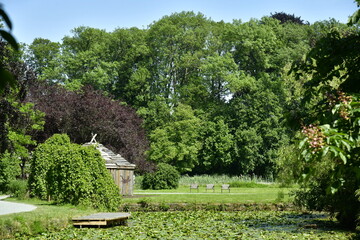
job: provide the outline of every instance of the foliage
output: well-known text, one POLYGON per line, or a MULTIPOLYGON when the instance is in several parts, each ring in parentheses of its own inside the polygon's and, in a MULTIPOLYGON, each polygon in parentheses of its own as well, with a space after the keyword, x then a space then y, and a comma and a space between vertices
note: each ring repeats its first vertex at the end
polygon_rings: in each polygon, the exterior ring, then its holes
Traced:
POLYGON ((145 161, 144 153, 148 146, 148 144, 144 129, 142 127, 142 121, 131 107, 126 106, 119 101, 114 101, 110 97, 104 96, 102 92, 93 90, 91 87, 85 87, 79 92, 68 91, 60 86, 46 84, 38 82, 30 88, 30 93, 26 101, 34 102, 37 109, 46 113, 44 131, 39 133, 34 136, 39 142, 42 142, 51 136, 56 133, 66 133, 74 143, 82 144, 90 141, 92 134, 97 134, 97 140, 114 151, 119 153, 130 162, 136 164, 140 172, 148 171, 152 168, 151 164, 145 161))
POLYGON ((177 168, 180 173, 190 171, 198 162, 197 155, 201 145, 200 138, 201 120, 195 116, 194 112, 190 106, 184 105, 182 104, 175 108, 171 118, 174 120, 163 126, 154 130, 150 136, 151 143, 149 152, 148 153, 150 160, 161 163, 167 163, 177 168))
POLYGON ((147 239, 151 238, 170 239, 279 239, 348 239, 357 235, 352 232, 340 231, 335 224, 324 215, 318 214, 303 214, 295 212, 269 211, 239 211, 235 212, 213 211, 184 211, 182 212, 162 212, 134 213, 130 221, 131 227, 122 226, 115 228, 105 228, 101 229, 89 228, 78 229, 68 228, 58 232, 49 232, 33 238, 36 239, 65 239, 80 238, 84 239, 89 238, 118 239, 147 239), (317 226, 317 228, 312 228, 308 226, 317 226))
POLYGON ((50 81, 57 82, 61 81, 62 77, 59 71, 59 63, 58 56, 60 53, 60 43, 51 42, 50 40, 41 38, 35 38, 29 48, 25 55, 27 62, 32 69, 37 73, 39 80, 45 80, 50 81))
POLYGON ((34 105, 30 103, 24 103, 24 97, 28 88, 26 86, 29 81, 33 81, 35 77, 34 73, 23 63, 19 59, 18 53, 11 50, 6 43, 0 41, 0 66, 6 68, 11 74, 16 84, 15 86, 7 85, 0 91, 0 166, 0 173, 1 177, 0 184, 0 190, 5 192, 9 190, 9 184, 17 178, 25 178, 26 174, 26 165, 30 156, 30 152, 36 143, 31 135, 42 129, 44 113, 34 109, 34 105))
MULTIPOLYGON (((275 12, 273 15, 272 13, 270 17, 274 18, 280 21, 281 24, 288 23, 294 23, 302 25, 307 23, 304 23, 304 20, 301 20, 301 17, 295 17, 294 13, 293 15, 282 12, 275 12)), ((307 24, 309 24, 308 21, 307 24)))
POLYGON ((233 136, 228 126, 223 119, 220 119, 215 122, 211 121, 205 122, 205 123, 201 132, 202 146, 199 151, 199 159, 203 160, 198 162, 200 163, 194 168, 193 173, 215 173, 219 174, 223 171, 226 172, 227 168, 232 162, 231 153, 234 147, 233 136))
POLYGON ((8 152, 2 154, 0 160, 0 192, 6 193, 9 189, 9 184, 16 179, 16 177, 20 175, 20 170, 19 166, 20 162, 18 158, 14 157, 14 155, 13 155, 8 152))
POLYGON ((305 164, 297 159, 301 152, 298 147, 298 145, 293 143, 294 144, 286 145, 279 149, 279 156, 276 161, 276 181, 286 186, 290 185, 295 183, 301 178, 303 169, 305 164))
POLYGON ((240 175, 236 176, 220 175, 196 175, 192 176, 184 175, 180 178, 179 184, 184 186, 188 186, 193 183, 197 183, 204 186, 207 184, 217 184, 219 185, 224 184, 228 184, 232 182, 238 182, 247 183, 251 182, 260 183, 272 183, 274 182, 270 179, 265 179, 255 175, 240 175))
POLYGON ((18 199, 26 199, 24 198, 28 197, 28 182, 29 181, 20 179, 17 179, 10 181, 8 185, 8 193, 17 198, 18 199))
POLYGON ((270 177, 274 171, 274 161, 277 157, 277 153, 274 149, 279 149, 282 145, 286 143, 287 137, 285 128, 282 121, 282 99, 284 96, 282 92, 278 92, 280 87, 280 82, 270 81, 266 77, 260 82, 256 83, 256 88, 249 91, 239 91, 231 100, 229 104, 232 109, 231 113, 231 129, 233 129, 234 141, 234 149, 232 153, 233 162, 230 164, 229 171, 233 174, 249 174, 253 173, 259 176, 270 177))
MULTIPOLYGON (((3 10, 3 6, 0 2, 0 41, 2 45, 4 40, 9 43, 11 47, 15 50, 19 50, 19 46, 13 35, 11 33, 12 27, 12 23, 8 15, 4 9, 3 10), (10 29, 8 30, 7 30, 3 28, 2 22, 5 22, 6 26, 10 29)), ((12 74, 3 65, 4 64, 0 64, 0 93, 1 95, 5 88, 9 85, 14 88, 16 86, 16 82, 12 74)), ((1 49, 3 46, 0 47, 1 49)))
MULTIPOLYGON (((358 23, 359 23, 360 17, 360 9, 356 10, 358 11, 355 11, 351 17, 349 18, 348 25, 354 25, 358 23)), ((360 2, 359 0, 355 0, 355 1, 357 4, 358 9, 360 7, 360 2)))
MULTIPOLYGON (((147 29, 129 28, 117 29, 111 32, 89 27, 78 27, 72 30, 72 35, 64 37, 63 42, 55 43, 45 39, 36 39, 27 49, 25 60, 35 67, 40 79, 52 84, 59 83, 67 89, 83 91, 82 86, 89 85, 113 99, 121 100, 122 104, 133 107, 144 120, 143 126, 150 141, 149 145, 141 140, 142 136, 133 136, 129 133, 116 135, 119 128, 112 128, 111 134, 106 131, 111 127, 102 127, 107 133, 106 137, 97 132, 103 143, 119 152, 128 159, 138 165, 142 172, 152 170, 148 162, 143 161, 142 151, 148 150, 148 161, 169 163, 174 166, 182 173, 203 174, 255 174, 270 177, 276 173, 276 162, 281 148, 288 144, 289 139, 294 135, 294 130, 284 124, 284 112, 295 118, 299 117, 295 113, 305 114, 306 109, 300 108, 299 99, 302 84, 294 84, 286 74, 292 62, 301 60, 302 56, 334 26, 345 31, 351 30, 348 26, 331 20, 307 25, 300 18, 287 14, 281 16, 290 20, 283 23, 273 17, 265 17, 244 22, 236 20, 231 23, 216 22, 199 13, 185 11, 165 16, 149 25, 147 29), (132 141, 123 141, 124 135, 131 136, 132 141), (181 120, 176 114, 185 115, 181 120), (110 140, 108 136, 117 136, 110 140)), ((63 107, 59 114, 53 115, 56 120, 62 118, 64 122, 45 126, 49 129, 72 129, 66 132, 78 143, 80 137, 88 141, 91 132, 87 126, 97 124, 87 120, 82 109, 76 117, 86 122, 86 126, 75 128, 81 121, 76 121, 76 125, 69 124, 68 118, 63 115, 70 111, 63 107)), ((37 105, 43 105, 52 101, 36 101, 37 105)), ((98 131, 101 126, 92 126, 93 131, 98 131)), ((85 103, 77 99, 70 102, 79 102, 78 106, 85 103)), ((103 119, 106 114, 100 114, 104 123, 109 119, 103 119)), ((49 117, 51 111, 45 111, 49 117)), ((63 93, 59 96, 68 96, 63 93)))
POLYGON ((59 203, 69 203, 75 205, 80 205, 89 206, 102 209, 115 210, 118 208, 120 201, 119 190, 112 179, 105 167, 104 161, 101 157, 100 153, 93 147, 86 147, 71 143, 69 137, 65 135, 56 134, 36 148, 31 164, 31 173, 29 182, 32 195, 37 196, 42 199, 52 199, 59 203))
POLYGON ((73 205, 55 205, 51 202, 40 201, 39 199, 32 198, 28 198, 25 200, 21 200, 7 199, 7 201, 14 201, 20 203, 35 205, 36 209, 32 211, 14 214, 0 215, 0 239, 22 239, 20 238, 28 239, 33 236, 47 232, 51 232, 60 231, 67 227, 71 227, 71 221, 68 220, 73 217, 84 216, 93 213, 94 209, 87 209, 71 206, 73 205))
POLYGON ((142 181, 142 189, 152 189, 156 190, 161 189, 175 189, 178 187, 179 183, 180 175, 178 171, 172 166, 168 164, 164 163, 159 163, 155 172, 151 173, 146 173, 143 178, 142 181))
POLYGON ((360 203, 354 195, 360 184, 359 169, 360 165, 359 156, 359 129, 360 125, 359 118, 360 103, 357 97, 360 91, 359 84, 359 67, 360 39, 359 32, 355 30, 349 31, 334 30, 317 42, 315 47, 300 66, 294 68, 300 77, 307 74, 311 76, 310 80, 306 82, 306 93, 302 104, 310 109, 308 117, 303 119, 303 139, 299 145, 301 149, 301 158, 304 163, 303 174, 304 180, 310 180, 304 183, 305 189, 297 195, 304 205, 317 209, 326 209, 336 213, 338 218, 344 225, 354 228, 356 223, 356 216, 360 211, 360 203))

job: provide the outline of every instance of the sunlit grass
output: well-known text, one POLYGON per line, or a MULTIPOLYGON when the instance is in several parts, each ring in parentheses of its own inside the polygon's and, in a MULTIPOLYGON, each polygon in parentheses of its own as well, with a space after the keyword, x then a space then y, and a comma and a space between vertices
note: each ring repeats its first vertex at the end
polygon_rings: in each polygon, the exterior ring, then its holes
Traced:
POLYGON ((13 199, 7 199, 7 201, 18 202, 35 205, 37 207, 35 210, 28 212, 0 215, 0 239, 5 239, 11 237, 27 236, 50 231, 57 231, 68 227, 71 223, 70 219, 73 217, 80 216, 95 212, 95 210, 72 206, 73 205, 64 205, 60 206, 47 202, 36 199, 19 200, 13 199))
POLYGON ((182 186, 177 189, 167 190, 137 190, 134 192, 134 196, 140 196, 136 198, 124 198, 123 202, 134 203, 140 201, 145 198, 150 202, 182 203, 263 203, 284 202, 288 202, 292 199, 290 194, 293 188, 280 188, 276 187, 262 188, 231 188, 229 193, 228 191, 221 193, 220 186, 215 186, 215 192, 210 191, 206 192, 205 187, 199 187, 199 192, 195 190, 190 191, 190 187, 182 186))

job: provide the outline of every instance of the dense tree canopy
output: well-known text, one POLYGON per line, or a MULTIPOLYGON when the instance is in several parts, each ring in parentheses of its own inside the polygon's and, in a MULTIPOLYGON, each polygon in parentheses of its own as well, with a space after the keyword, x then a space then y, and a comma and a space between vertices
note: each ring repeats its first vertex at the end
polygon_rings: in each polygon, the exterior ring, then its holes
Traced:
POLYGON ((93 133, 98 135, 97 140, 121 154, 129 161, 136 164, 140 171, 148 170, 150 166, 145 160, 144 151, 147 149, 148 145, 144 129, 141 127, 142 121, 137 115, 134 110, 118 101, 114 101, 110 98, 103 95, 100 91, 96 91, 89 87, 82 88, 82 90, 78 92, 69 91, 60 86, 44 84, 45 83, 37 82, 30 87, 30 93, 27 98, 26 101, 35 103, 35 108, 45 113, 45 120, 44 131, 36 133, 35 137, 38 141, 42 142, 56 133, 64 133, 68 134, 72 141, 79 144, 82 144, 90 141, 93 133))
MULTIPOLYGON (((181 12, 165 16, 149 25, 147 29, 120 29, 110 32, 89 27, 80 27, 73 29, 71 36, 66 36, 61 43, 53 43, 45 39, 36 39, 27 49, 25 59, 35 68, 39 78, 51 84, 59 83, 69 90, 78 91, 86 84, 135 108, 144 121, 144 126, 150 141, 150 148, 146 156, 150 161, 170 163, 183 173, 215 173, 273 175, 278 154, 278 150, 288 142, 292 132, 285 124, 283 115, 290 106, 298 103, 289 101, 293 95, 292 88, 286 84, 286 72, 292 62, 299 61, 302 57, 321 36, 326 34, 333 25, 327 22, 321 24, 307 25, 299 18, 289 15, 295 22, 291 20, 280 22, 275 16, 265 17, 259 20, 253 19, 245 23, 235 19, 233 23, 216 22, 199 13, 181 12)), ((73 129, 66 132, 77 142, 88 140, 91 131, 98 131, 95 122, 91 123, 91 114, 104 121, 104 117, 93 112, 91 106, 97 109, 102 109, 102 104, 91 103, 83 99, 91 96, 85 92, 80 99, 71 99, 70 92, 59 94, 54 92, 59 98, 69 96, 68 104, 63 105, 55 103, 53 112, 59 112, 52 117, 55 124, 46 124, 45 129, 58 128, 57 132, 62 128, 73 129), (65 124, 65 114, 77 109, 74 115, 75 122, 65 124), (82 122, 89 127, 75 128, 82 122)), ((120 151, 127 152, 125 145, 113 138, 102 139, 120 151)), ((52 115, 42 106, 41 110, 47 112, 47 120, 52 115)), ((140 152, 146 149, 141 144, 137 144, 140 152)), ((124 154, 130 157, 138 154, 124 154)), ((101 130, 111 129, 111 125, 101 130)))

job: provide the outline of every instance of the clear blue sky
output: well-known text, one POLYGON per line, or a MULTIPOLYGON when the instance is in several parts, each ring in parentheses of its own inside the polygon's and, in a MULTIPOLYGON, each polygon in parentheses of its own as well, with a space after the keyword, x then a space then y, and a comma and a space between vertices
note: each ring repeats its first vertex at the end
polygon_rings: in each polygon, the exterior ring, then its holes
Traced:
POLYGON ((348 16, 352 14, 357 8, 353 0, 0 0, 11 19, 14 26, 13 33, 19 42, 31 43, 34 38, 38 37, 50 39, 52 41, 60 41, 66 35, 71 35, 70 30, 76 27, 83 26, 88 26, 112 31, 117 28, 127 28, 131 27, 146 28, 154 21, 158 20, 162 17, 176 12, 187 11, 201 12, 207 17, 217 21, 223 20, 230 23, 234 19, 241 19, 244 23, 251 18, 255 18, 259 19, 263 16, 268 16, 272 13, 279 12, 294 14, 311 23, 321 20, 327 20, 332 17, 341 22, 346 23, 348 16))

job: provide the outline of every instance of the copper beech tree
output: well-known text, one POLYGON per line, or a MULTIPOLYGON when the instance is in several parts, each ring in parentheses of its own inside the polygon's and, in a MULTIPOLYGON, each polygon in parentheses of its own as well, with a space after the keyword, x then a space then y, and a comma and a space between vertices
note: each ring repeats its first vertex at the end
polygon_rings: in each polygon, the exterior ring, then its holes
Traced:
POLYGON ((132 163, 136 164, 140 172, 146 171, 152 168, 150 163, 145 160, 144 152, 148 149, 148 141, 146 137, 145 131, 142 127, 142 120, 131 107, 124 105, 119 101, 113 100, 109 97, 104 95, 101 91, 97 91, 90 87, 85 87, 77 92, 69 91, 58 85, 50 85, 43 82, 35 82, 29 89, 29 93, 27 97, 27 101, 35 103, 35 107, 46 114, 45 120, 44 131, 37 134, 35 138, 41 143, 56 133, 64 133, 68 134, 71 140, 76 143, 81 144, 91 141, 92 134, 97 134, 97 141, 100 142, 120 154, 132 163))

